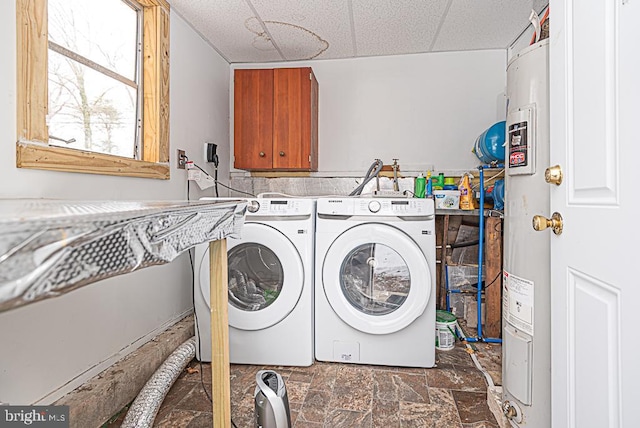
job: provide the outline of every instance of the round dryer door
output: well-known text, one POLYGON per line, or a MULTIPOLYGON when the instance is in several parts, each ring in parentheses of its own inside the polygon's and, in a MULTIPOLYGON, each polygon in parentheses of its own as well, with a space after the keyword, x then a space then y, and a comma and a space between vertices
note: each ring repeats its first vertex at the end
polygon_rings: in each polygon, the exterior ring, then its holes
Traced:
POLYGON ((325 294, 334 312, 346 323, 356 329, 369 334, 388 334, 402 330, 423 314, 430 296, 432 286, 429 266, 420 248, 406 233, 390 225, 374 223, 367 223, 353 227, 337 237, 328 250, 323 263, 322 280, 325 294))
MULTIPOLYGON (((257 223, 246 223, 241 231, 242 239, 228 239, 228 317, 230 326, 244 330, 258 330, 270 327, 284 319, 295 307, 300 297, 304 281, 304 271, 301 258, 296 248, 286 236, 271 226, 257 223)), ((204 298, 210 308, 209 277, 209 250, 204 253, 200 266, 200 287, 204 298)))

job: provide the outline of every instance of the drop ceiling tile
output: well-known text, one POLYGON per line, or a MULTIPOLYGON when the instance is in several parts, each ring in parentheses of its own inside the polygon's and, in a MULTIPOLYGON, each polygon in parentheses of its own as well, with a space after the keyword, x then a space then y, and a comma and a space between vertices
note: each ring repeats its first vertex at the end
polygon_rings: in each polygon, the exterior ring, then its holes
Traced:
POLYGON ((433 48, 434 51, 451 51, 500 48, 507 48, 526 27, 528 23, 528 18, 532 9, 540 1, 528 0, 453 0, 433 48))
POLYGON ((415 53, 430 51, 451 51, 502 48, 507 47, 529 24, 528 18, 532 5, 538 12, 548 4, 548 0, 169 0, 173 9, 192 25, 228 62, 276 62, 315 58, 326 59, 415 53))
POLYGON ((170 0, 171 6, 182 16, 199 32, 231 63, 240 62, 259 62, 282 61, 283 59, 270 41, 261 34, 261 25, 256 26, 254 14, 245 0, 170 0))
POLYGON ((354 52, 351 33, 348 3, 342 0, 307 1, 293 0, 249 0, 262 20, 273 40, 287 60, 343 58, 352 56, 354 52))
POLYGON ((353 18, 358 56, 368 56, 402 54, 428 51, 430 47, 447 4, 446 0, 351 0, 353 5, 353 18))

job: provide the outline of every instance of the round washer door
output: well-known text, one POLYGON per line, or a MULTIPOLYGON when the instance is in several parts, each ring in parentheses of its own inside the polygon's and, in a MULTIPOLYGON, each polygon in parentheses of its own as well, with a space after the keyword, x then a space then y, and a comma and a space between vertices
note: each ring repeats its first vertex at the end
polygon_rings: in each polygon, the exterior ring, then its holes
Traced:
MULTIPOLYGON (((246 223, 242 230, 242 239, 228 239, 228 318, 230 326, 244 330, 259 330, 273 326, 288 316, 295 307, 301 295, 304 282, 304 270, 301 257, 293 244, 283 233, 268 225, 257 223, 246 223)), ((200 288, 206 303, 210 308, 209 277, 209 250, 207 249, 200 262, 200 288)))
POLYGON ((323 264, 322 277, 322 284, 326 296, 334 312, 346 323, 356 329, 369 334, 388 334, 402 330, 423 314, 430 296, 432 286, 429 267, 425 258, 419 247, 407 234, 390 225, 375 223, 364 223, 349 229, 336 238, 327 251, 323 264))

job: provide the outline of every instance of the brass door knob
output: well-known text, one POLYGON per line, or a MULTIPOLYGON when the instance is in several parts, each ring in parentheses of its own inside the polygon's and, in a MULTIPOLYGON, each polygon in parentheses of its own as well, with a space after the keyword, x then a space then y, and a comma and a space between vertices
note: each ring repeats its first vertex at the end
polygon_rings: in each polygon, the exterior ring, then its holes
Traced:
POLYGON ((559 212, 554 212, 551 219, 547 219, 546 217, 539 215, 535 215, 532 220, 532 225, 534 230, 539 231, 545 230, 547 228, 551 228, 556 235, 560 235, 563 230, 563 219, 559 212))
POLYGON ((283 157, 285 156, 285 152, 284 151, 280 151, 279 154, 282 158, 283 157))
POLYGON ((546 168, 545 173, 545 180, 547 183, 559 185, 562 183, 563 177, 562 170, 559 164, 551 167, 546 168))
POLYGON ((261 152, 263 151, 259 152, 259 156, 261 157, 265 157, 265 152, 261 152))

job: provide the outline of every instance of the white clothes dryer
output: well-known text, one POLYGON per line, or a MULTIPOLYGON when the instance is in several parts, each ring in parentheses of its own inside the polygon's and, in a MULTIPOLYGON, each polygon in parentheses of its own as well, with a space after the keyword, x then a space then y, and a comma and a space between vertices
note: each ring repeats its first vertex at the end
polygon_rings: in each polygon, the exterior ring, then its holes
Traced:
POLYGON ((315 354, 316 360, 366 364, 429 368, 435 365, 435 215, 433 199, 339 198, 319 198, 317 204, 316 239, 315 325, 315 354))
MULTIPOLYGON (((228 239, 228 284, 229 355, 231 363, 297 366, 310 366, 314 361, 313 342, 313 297, 315 200, 292 198, 257 199, 247 199, 248 204, 245 224, 241 231, 241 239, 228 239)), ((209 247, 206 243, 195 248, 195 282, 194 299, 199 341, 197 348, 197 358, 202 361, 211 361, 211 348, 209 270, 209 247)))

